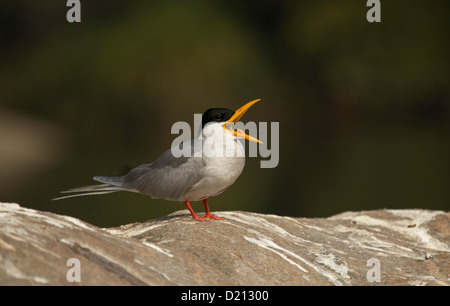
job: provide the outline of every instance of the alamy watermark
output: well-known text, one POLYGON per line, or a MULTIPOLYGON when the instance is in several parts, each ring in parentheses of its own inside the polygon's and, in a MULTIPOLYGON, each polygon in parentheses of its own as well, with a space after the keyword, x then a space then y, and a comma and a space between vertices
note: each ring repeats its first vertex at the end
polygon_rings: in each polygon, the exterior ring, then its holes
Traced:
POLYGON ((376 282, 381 282, 381 264, 379 259, 375 258, 370 258, 367 262, 366 266, 368 267, 372 267, 373 268, 369 269, 366 275, 366 277, 367 281, 371 283, 376 282))
POLYGON ((81 282, 81 264, 79 259, 77 258, 69 258, 67 261, 66 266, 71 268, 67 271, 66 276, 66 280, 69 282, 81 282))
MULTIPOLYGON (((77 258, 69 258, 66 263, 66 266, 69 268, 66 274, 66 278, 67 282, 74 283, 74 282, 81 283, 81 261, 77 258)), ((375 258, 371 258, 367 260, 366 267, 370 267, 366 274, 366 280, 370 283, 381 283, 381 264, 379 259, 375 258)))
POLYGON ((371 23, 376 22, 381 22, 381 5, 380 0, 368 0, 366 4, 367 7, 371 7, 370 8, 367 12, 366 17, 367 21, 371 23))
MULTIPOLYGON (((80 0, 67 0, 66 5, 69 9, 66 14, 66 20, 70 23, 77 22, 77 23, 81 22, 81 4, 80 0)), ((366 6, 371 8, 366 13, 366 20, 371 23, 376 22, 381 22, 381 5, 380 0, 367 0, 366 6)))
POLYGON ((69 0, 66 2, 66 6, 71 8, 67 11, 66 16, 66 20, 70 23, 77 22, 81 22, 81 4, 79 0, 69 0))
POLYGON ((250 135, 259 139, 261 143, 252 141, 248 141, 249 152, 247 156, 252 157, 270 158, 267 160, 261 160, 260 163, 261 168, 275 168, 279 162, 279 122, 270 122, 270 149, 269 146, 269 126, 267 122, 259 122, 257 125, 254 121, 245 123, 239 122, 232 124, 232 130, 212 129, 205 128, 202 132, 205 137, 203 142, 202 137, 198 137, 202 121, 202 114, 194 114, 194 133, 192 134, 191 126, 186 122, 180 121, 173 124, 171 130, 171 134, 181 134, 172 141, 171 152, 174 157, 202 157, 204 154, 207 157, 245 157, 245 147, 244 139, 239 139, 243 145, 244 151, 238 149, 236 144, 232 137, 227 137, 229 132, 231 136, 232 131, 240 131, 241 135, 245 130, 250 135), (194 137, 193 141, 190 140, 194 137))

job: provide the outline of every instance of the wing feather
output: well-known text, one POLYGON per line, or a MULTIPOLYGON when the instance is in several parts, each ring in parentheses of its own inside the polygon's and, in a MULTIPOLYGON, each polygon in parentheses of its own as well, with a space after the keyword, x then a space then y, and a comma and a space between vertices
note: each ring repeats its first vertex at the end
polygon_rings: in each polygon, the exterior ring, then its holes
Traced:
POLYGON ((151 196, 153 198, 162 198, 167 200, 182 201, 183 202, 191 187, 202 179, 204 171, 204 163, 201 157, 185 157, 174 157, 170 149, 158 157, 153 163, 142 165, 133 169, 123 177, 121 187, 128 189, 134 189, 141 193, 151 196))

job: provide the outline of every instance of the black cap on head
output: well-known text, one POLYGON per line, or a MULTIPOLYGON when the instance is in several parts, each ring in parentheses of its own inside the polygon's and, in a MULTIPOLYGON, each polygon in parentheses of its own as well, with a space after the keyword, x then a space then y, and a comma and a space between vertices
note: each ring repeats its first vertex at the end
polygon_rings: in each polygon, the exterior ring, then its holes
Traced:
POLYGON ((207 123, 212 122, 225 122, 229 120, 234 114, 235 112, 229 109, 223 108, 211 108, 204 112, 202 116, 202 129, 207 123))

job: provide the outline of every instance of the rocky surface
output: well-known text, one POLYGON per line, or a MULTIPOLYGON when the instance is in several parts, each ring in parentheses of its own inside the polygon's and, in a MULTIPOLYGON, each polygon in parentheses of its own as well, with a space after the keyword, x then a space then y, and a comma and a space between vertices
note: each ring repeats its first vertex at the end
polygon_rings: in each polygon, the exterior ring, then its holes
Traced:
POLYGON ((440 211, 414 210, 387 210, 348 212, 324 219, 293 218, 244 212, 219 212, 219 216, 225 217, 225 221, 196 222, 187 211, 180 211, 163 218, 106 229, 99 228, 74 218, 20 207, 18 204, 0 203, 0 285, 7 285, 450 285, 450 214, 440 211))

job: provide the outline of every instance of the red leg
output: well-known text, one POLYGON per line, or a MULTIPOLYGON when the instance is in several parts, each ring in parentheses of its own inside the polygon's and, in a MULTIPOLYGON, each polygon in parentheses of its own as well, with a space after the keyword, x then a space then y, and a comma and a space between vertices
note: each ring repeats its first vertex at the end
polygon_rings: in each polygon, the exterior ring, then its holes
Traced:
POLYGON ((185 204, 187 208, 190 212, 194 220, 198 221, 202 221, 209 220, 209 218, 205 218, 204 216, 202 217, 198 217, 194 211, 193 210, 188 199, 186 197, 185 202, 185 204))
POLYGON ((207 198, 203 200, 203 202, 205 209, 205 215, 201 217, 204 218, 209 218, 215 220, 224 220, 224 218, 220 217, 213 216, 210 212, 208 202, 208 198, 207 198))

